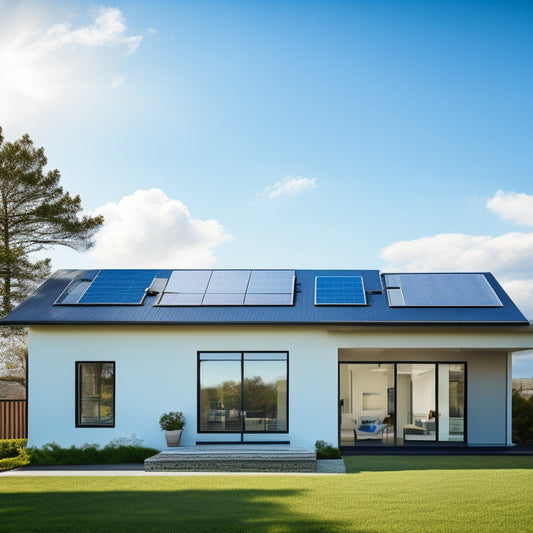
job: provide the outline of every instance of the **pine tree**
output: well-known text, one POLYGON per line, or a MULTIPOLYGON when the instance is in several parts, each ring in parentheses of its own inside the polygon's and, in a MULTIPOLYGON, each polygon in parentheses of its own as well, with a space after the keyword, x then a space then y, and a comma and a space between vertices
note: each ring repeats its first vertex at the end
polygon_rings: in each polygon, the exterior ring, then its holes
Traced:
POLYGON ((24 299, 35 286, 43 281, 50 273, 50 259, 36 260, 30 254, 58 245, 78 250, 87 250, 94 244, 93 236, 103 223, 103 217, 78 216, 82 209, 80 196, 73 197, 60 186, 60 172, 56 169, 45 172, 47 161, 43 148, 35 148, 29 135, 25 134, 14 142, 5 142, 0 129, 0 313, 4 317, 13 309, 14 305, 24 299))

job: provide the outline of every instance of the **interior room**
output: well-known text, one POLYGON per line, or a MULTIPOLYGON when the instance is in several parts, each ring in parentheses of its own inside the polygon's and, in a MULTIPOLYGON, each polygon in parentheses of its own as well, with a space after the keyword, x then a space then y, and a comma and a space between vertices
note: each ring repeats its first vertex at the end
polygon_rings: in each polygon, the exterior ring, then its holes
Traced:
POLYGON ((464 442, 464 399, 465 365, 461 363, 390 363, 348 363, 340 363, 339 380, 340 442, 341 446, 397 445, 438 442, 464 442))

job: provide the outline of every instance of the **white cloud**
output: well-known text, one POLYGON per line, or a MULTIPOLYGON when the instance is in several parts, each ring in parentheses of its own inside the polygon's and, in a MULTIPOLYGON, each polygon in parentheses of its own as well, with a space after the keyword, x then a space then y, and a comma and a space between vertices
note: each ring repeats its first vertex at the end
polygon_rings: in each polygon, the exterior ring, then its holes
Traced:
POLYGON ((533 264, 533 233, 509 233, 498 237, 482 236, 474 236, 463 234, 455 233, 453 234, 443 234, 406 241, 399 241, 383 249, 381 255, 387 262, 390 268, 398 270, 428 271, 443 270, 474 270, 483 271, 491 269, 511 275, 520 275, 531 274, 531 264, 533 264))
POLYGON ((520 280, 516 280, 502 281, 502 285, 513 301, 519 306, 522 311, 530 321, 533 320, 533 279, 524 279, 520 280))
POLYGON ((522 193, 510 192, 505 194, 502 190, 498 190, 494 197, 488 200, 486 205, 488 209, 495 213, 501 218, 505 220, 510 220, 524 226, 533 226, 533 196, 522 193))
POLYGON ((48 29, 42 39, 42 43, 52 48, 60 48, 67 45, 76 44, 92 47, 97 47, 119 45, 124 45, 127 49, 128 53, 133 53, 142 40, 142 36, 133 36, 129 37, 125 35, 127 28, 124 17, 119 8, 100 6, 92 24, 88 26, 83 26, 77 29, 72 29, 70 23, 62 23, 54 25, 48 29))
POLYGON ((455 233, 453 234, 443 234, 406 241, 399 241, 383 249, 380 256, 388 263, 384 270, 421 272, 440 271, 491 271, 528 318, 533 319, 533 282, 531 266, 533 262, 533 233, 509 233, 498 237, 476 236, 455 233))
POLYGON ((112 53, 101 53, 102 47, 113 48, 116 54, 133 53, 143 38, 139 35, 127 35, 127 27, 122 11, 113 7, 100 7, 94 12, 91 24, 75 27, 69 22, 62 22, 46 27, 34 22, 32 13, 15 10, 0 18, 0 115, 5 123, 9 120, 19 120, 23 114, 35 118, 36 111, 44 107, 66 108, 69 101, 85 97, 94 92, 96 86, 106 86, 110 77, 106 70, 112 53))
POLYGON ((316 187, 316 178, 311 179, 302 177, 287 177, 282 180, 272 185, 265 188, 262 195, 270 199, 274 199, 283 196, 293 196, 303 191, 312 189, 316 187))
POLYGON ((215 257, 211 249, 232 238, 224 230, 223 226, 216 220, 203 220, 192 218, 187 208, 180 201, 172 199, 159 189, 136 190, 132 195, 124 197, 117 203, 111 202, 95 210, 95 213, 102 214, 105 219, 104 225, 95 237, 95 245, 88 254, 101 267, 142 268, 199 268, 212 266, 215 262, 215 257))

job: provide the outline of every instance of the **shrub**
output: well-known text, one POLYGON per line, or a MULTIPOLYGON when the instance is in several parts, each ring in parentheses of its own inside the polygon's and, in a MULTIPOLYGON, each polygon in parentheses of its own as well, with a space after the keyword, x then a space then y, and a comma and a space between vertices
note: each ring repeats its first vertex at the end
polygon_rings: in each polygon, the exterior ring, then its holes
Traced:
POLYGON ((0 471, 2 471, 22 467, 30 463, 29 455, 26 449, 27 439, 6 439, 4 440, 0 440, 0 471))
POLYGON ((182 412, 170 412, 162 414, 159 421, 160 426, 162 430, 170 431, 183 429, 185 425, 185 419, 182 412))
POLYGON ((517 443, 533 442, 533 396, 526 400, 519 392, 515 390, 512 397, 512 429, 513 441, 517 443))
POLYGON ((317 455, 317 459, 340 459, 341 455, 339 449, 335 447, 333 447, 331 443, 327 443, 322 440, 318 440, 315 444, 316 451, 317 455))
POLYGON ((0 459, 16 457, 20 452, 20 450, 25 448, 27 443, 27 439, 5 439, 0 441, 0 459))
POLYGON ((142 446, 142 441, 133 436, 131 439, 124 438, 115 440, 101 448, 96 444, 85 444, 80 447, 72 446, 65 448, 56 443, 49 443, 40 448, 28 448, 32 464, 48 465, 59 464, 69 465, 82 464, 103 464, 136 463, 143 462, 145 459, 158 453, 159 450, 142 446))

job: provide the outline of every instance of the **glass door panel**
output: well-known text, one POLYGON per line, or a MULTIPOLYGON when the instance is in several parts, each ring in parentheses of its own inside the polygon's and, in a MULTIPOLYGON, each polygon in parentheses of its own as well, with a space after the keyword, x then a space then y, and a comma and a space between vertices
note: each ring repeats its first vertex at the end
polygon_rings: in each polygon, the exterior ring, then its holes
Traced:
POLYGON ((199 432, 251 433, 282 432, 288 431, 288 393, 287 389, 288 361, 287 353, 245 353, 199 353, 199 432))
POLYGON ((238 360, 200 360, 200 431, 215 432, 242 432, 242 423, 241 402, 242 397, 241 382, 241 366, 240 353, 238 360))
POLYGON ((245 353, 243 392, 243 405, 245 428, 245 432, 287 431, 287 368, 286 361, 268 360, 248 360, 245 353))
POLYGON ((464 409, 465 387, 465 364, 439 364, 439 394, 438 398, 439 402, 439 441, 456 442, 464 442, 464 409))
POLYGON ((414 441, 436 441, 436 430, 435 407, 436 403, 435 390, 436 364, 408 363, 397 364, 397 420, 398 444, 405 444, 414 441))
POLYGON ((341 446, 395 445, 414 444, 422 445, 438 442, 465 442, 465 407, 466 369, 464 363, 355 363, 341 362, 339 366, 339 433, 341 446), (382 425, 388 426, 381 431, 382 425))
POLYGON ((340 381, 339 385, 340 396, 339 407, 340 441, 341 446, 394 444, 394 363, 341 363, 340 368, 340 381))

